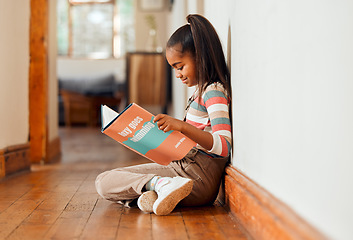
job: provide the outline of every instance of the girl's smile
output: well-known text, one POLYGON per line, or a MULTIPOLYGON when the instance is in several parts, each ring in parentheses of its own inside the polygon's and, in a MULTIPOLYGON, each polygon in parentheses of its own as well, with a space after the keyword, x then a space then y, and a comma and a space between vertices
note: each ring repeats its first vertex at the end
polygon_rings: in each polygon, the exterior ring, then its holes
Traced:
POLYGON ((196 73, 195 60, 193 55, 188 52, 181 53, 181 47, 179 45, 168 48, 167 47, 166 53, 166 57, 168 62, 175 70, 176 77, 180 79, 181 80, 183 84, 185 84, 189 87, 195 86, 197 83, 196 77, 196 73))

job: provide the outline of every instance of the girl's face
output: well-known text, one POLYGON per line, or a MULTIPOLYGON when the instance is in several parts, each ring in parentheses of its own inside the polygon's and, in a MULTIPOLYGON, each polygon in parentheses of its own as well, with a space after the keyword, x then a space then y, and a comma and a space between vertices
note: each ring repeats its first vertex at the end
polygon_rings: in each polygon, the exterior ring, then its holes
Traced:
POLYGON ((177 78, 181 79, 182 83, 188 85, 186 86, 191 87, 197 85, 196 74, 195 60, 193 55, 188 52, 181 53, 180 49, 182 48, 179 46, 174 46, 166 49, 166 57, 169 64, 175 69, 175 73, 177 78))

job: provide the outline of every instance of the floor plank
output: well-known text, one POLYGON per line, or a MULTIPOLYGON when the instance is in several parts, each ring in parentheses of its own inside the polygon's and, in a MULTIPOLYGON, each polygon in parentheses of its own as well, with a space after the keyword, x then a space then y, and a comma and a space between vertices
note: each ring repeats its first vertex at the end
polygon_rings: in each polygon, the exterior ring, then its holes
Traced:
POLYGON ((96 240, 98 235, 102 239, 112 240, 116 239, 118 228, 120 221, 121 215, 123 211, 123 206, 118 204, 113 203, 109 201, 99 198, 97 203, 88 221, 82 234, 82 239, 91 239, 96 240))
POLYGON ((191 208, 183 209, 182 214, 188 234, 191 239, 217 239, 224 240, 228 239, 224 234, 218 227, 218 225, 214 218, 212 214, 209 213, 209 207, 201 207, 197 208, 191 208))
POLYGON ((125 148, 101 133, 99 129, 81 128, 74 128, 68 129, 62 128, 60 132, 63 153, 61 162, 47 165, 32 165, 31 171, 14 175, 0 181, 0 239, 23 239, 27 240, 48 239, 132 239, 163 240, 176 239, 180 240, 189 239, 249 239, 221 205, 214 206, 191 208, 177 208, 169 216, 158 216, 141 212, 138 208, 125 208, 121 205, 103 199, 96 193, 94 182, 97 175, 104 170, 149 162, 148 160, 125 148))
POLYGON ((154 238, 152 238, 151 219, 151 214, 146 214, 142 212, 137 208, 124 208, 121 216, 116 240, 117 239, 121 240, 126 239, 139 239, 150 240, 154 238))
POLYGON ((152 223, 153 239, 158 240, 171 239, 169 240, 190 239, 185 226, 183 218, 180 211, 178 210, 174 210, 170 215, 166 216, 157 216, 153 214, 152 215, 152 223))

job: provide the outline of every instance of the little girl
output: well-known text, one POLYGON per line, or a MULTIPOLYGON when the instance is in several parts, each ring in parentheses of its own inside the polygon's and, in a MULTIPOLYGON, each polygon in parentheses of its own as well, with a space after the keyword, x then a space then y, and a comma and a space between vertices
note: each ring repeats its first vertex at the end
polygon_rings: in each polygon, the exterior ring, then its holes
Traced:
POLYGON ((217 196, 223 172, 231 151, 231 124, 229 111, 230 107, 230 77, 219 38, 215 30, 209 21, 200 15, 188 15, 187 19, 188 23, 176 30, 167 42, 166 57, 169 64, 175 69, 176 77, 189 87, 196 86, 196 90, 189 100, 186 110, 186 114, 183 122, 164 114, 158 114, 154 120, 162 131, 172 130, 181 132, 198 144, 182 159, 174 161, 165 166, 154 163, 145 164, 115 169, 101 173, 96 180, 96 190, 103 198, 113 201, 120 201, 127 205, 133 200, 138 198, 137 205, 143 212, 153 212, 157 215, 166 215, 172 212, 178 203, 182 206, 199 206, 213 203, 217 196))

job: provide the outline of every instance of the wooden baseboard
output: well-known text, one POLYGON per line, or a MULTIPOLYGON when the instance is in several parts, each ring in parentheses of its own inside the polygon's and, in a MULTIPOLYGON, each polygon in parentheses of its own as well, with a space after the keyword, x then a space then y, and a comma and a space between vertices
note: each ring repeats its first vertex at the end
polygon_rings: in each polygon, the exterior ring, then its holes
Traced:
POLYGON ((258 185, 238 170, 232 166, 228 166, 226 169, 225 184, 225 202, 234 216, 242 225, 254 239, 328 239, 324 235, 319 232, 301 218, 292 210, 287 206, 258 185))
POLYGON ((30 145, 31 144, 27 143, 26 144, 16 145, 8 147, 4 149, 0 150, 0 178, 2 178, 11 174, 21 171, 30 169, 30 145))
POLYGON ((59 137, 56 137, 56 138, 49 142, 47 150, 46 158, 45 163, 52 163, 60 161, 61 151, 61 141, 59 137))

